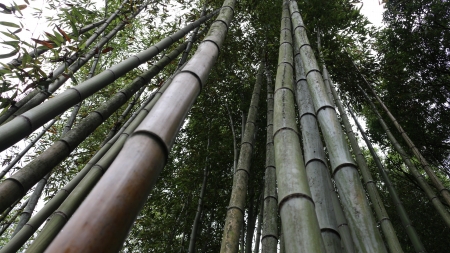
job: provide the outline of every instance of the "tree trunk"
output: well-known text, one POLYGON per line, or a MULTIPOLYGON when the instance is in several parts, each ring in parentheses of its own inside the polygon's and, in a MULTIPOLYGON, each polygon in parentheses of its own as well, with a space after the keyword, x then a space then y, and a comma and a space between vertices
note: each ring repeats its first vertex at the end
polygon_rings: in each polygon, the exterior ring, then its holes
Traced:
MULTIPOLYGON (((370 252, 385 253, 387 252, 373 217, 361 183, 359 180, 359 174, 350 153, 335 111, 328 97, 315 57, 308 40, 305 26, 298 10, 297 3, 293 0, 290 5, 294 25, 296 45, 299 49, 306 73, 306 77, 316 113, 326 144, 330 159, 332 172, 334 178, 344 207, 344 211, 352 229, 352 234, 355 245, 358 252, 370 252)), ((286 230, 283 235, 287 236, 286 230)), ((288 250, 288 244, 285 245, 288 250)))
POLYGON ((281 29, 279 53, 277 73, 275 85, 274 102, 274 126, 273 133, 275 157, 276 175, 278 187, 278 205, 282 223, 282 227, 286 252, 306 253, 315 252, 326 252, 322 238, 320 234, 320 229, 314 208, 314 204, 308 184, 298 133, 295 115, 293 74, 293 57, 292 32, 289 8, 289 1, 284 1, 281 22, 281 29))

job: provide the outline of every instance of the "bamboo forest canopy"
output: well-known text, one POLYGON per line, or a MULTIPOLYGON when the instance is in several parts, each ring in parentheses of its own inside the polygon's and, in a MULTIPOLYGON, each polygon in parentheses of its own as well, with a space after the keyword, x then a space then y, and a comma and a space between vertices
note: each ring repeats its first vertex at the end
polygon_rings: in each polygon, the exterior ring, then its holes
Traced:
POLYGON ((338 0, 273 1, 239 0, 93 1, 89 0, 51 1, 16 0, 0 3, 0 160, 0 252, 57 252, 63 248, 85 253, 87 247, 96 252, 291 252, 447 252, 450 244, 450 125, 450 2, 436 0, 384 1, 383 26, 377 28, 360 12, 364 1, 338 0))

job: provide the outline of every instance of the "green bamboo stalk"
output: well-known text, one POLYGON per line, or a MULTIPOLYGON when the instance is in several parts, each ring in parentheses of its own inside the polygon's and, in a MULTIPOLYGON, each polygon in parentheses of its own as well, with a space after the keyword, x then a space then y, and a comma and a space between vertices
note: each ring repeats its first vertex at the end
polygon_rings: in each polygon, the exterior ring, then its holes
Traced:
MULTIPOLYGON (((50 95, 46 95, 47 91, 36 89, 26 95, 21 101, 19 101, 9 108, 5 113, 0 116, 0 125, 4 122, 9 121, 15 116, 13 115, 18 115, 32 107, 37 105, 38 100, 31 102, 37 95, 44 96, 46 98, 50 95), (22 108, 28 104, 27 108, 22 108)), ((109 25, 119 14, 121 10, 128 0, 124 0, 116 11, 110 15, 110 17, 99 27, 96 30, 86 41, 85 44, 86 48, 90 46, 98 37, 109 25)), ((69 66, 73 63, 78 59, 78 53, 74 53, 64 62, 60 65, 53 71, 51 75, 52 77, 45 81, 58 82, 58 78, 66 69, 69 66)), ((66 77, 61 79, 65 81, 60 84, 61 85, 70 77, 66 77)), ((48 88, 54 92, 50 86, 48 88)), ((72 71, 69 75, 73 75, 72 71)))
POLYGON ((0 127, 0 151, 4 150, 32 132, 32 131, 41 126, 57 115, 63 112, 72 106, 95 93, 136 67, 148 61, 162 51, 180 39, 186 34, 193 29, 210 18, 218 12, 216 10, 208 15, 199 19, 173 34, 169 36, 147 49, 115 65, 92 78, 76 86, 69 89, 46 102, 29 110, 0 127))
POLYGON ((360 148, 357 140, 352 130, 352 127, 345 110, 334 87, 332 85, 331 80, 326 69, 324 69, 324 74, 328 77, 328 81, 325 83, 331 91, 343 122, 353 151, 365 185, 372 204, 386 240, 388 247, 391 252, 403 252, 395 231, 377 189, 375 181, 373 179, 364 156, 360 148))
MULTIPOLYGON (((12 210, 19 202, 21 200, 18 200, 14 203, 4 211, 0 217, 0 225, 2 225, 3 220, 7 219, 6 218, 12 210)), ((26 201, 28 201, 27 199, 26 201)))
POLYGON ((333 206, 335 213, 339 232, 341 239, 341 244, 342 252, 349 253, 356 253, 356 252, 351 233, 350 228, 343 212, 343 210, 338 198, 337 194, 334 190, 331 194, 333 206))
POLYGON ((370 90, 376 99, 388 116, 407 144, 410 149, 412 150, 413 154, 417 157, 423 168, 436 188, 440 191, 439 192, 447 204, 450 205, 450 191, 444 186, 431 167, 427 160, 417 148, 416 146, 390 111, 377 94, 376 92, 366 79, 354 62, 352 61, 354 66, 365 81, 366 85, 370 90))
MULTIPOLYGON (((245 127, 245 131, 243 136, 237 168, 233 180, 233 185, 230 200, 228 207, 225 223, 221 246, 221 252, 238 252, 239 244, 239 235, 244 235, 240 231, 243 226, 245 204, 248 182, 248 178, 250 171, 251 160, 253 152, 253 144, 255 136, 255 125, 259 100, 259 94, 261 89, 264 66, 264 62, 261 62, 258 71, 249 109, 245 127)), ((245 248, 241 247, 243 253, 245 248)))
MULTIPOLYGON (((24 194, 29 189, 41 178, 70 154, 70 152, 74 149, 91 133, 102 123, 119 108, 143 86, 148 84, 152 77, 153 77, 176 57, 185 47, 187 43, 184 43, 170 53, 166 55, 146 72, 141 75, 123 89, 117 93, 107 102, 103 104, 79 123, 78 127, 70 131, 63 137, 26 166, 9 178, 0 184, 0 211, 3 211, 9 205, 24 194)), ((86 83, 94 79, 100 75, 98 75, 84 82, 86 83)), ((49 101, 53 101, 56 97, 49 101)))
POLYGON ((273 133, 275 157, 276 175, 278 187, 278 204, 282 225, 284 244, 287 252, 326 252, 323 240, 321 236, 318 220, 315 211, 315 205, 308 185, 308 181, 301 148, 296 121, 294 100, 293 67, 293 48, 291 22, 289 10, 289 1, 284 1, 282 13, 280 42, 278 64, 274 96, 274 118, 273 122, 274 126, 273 133))
MULTIPOLYGON (((86 177, 91 178, 84 180, 88 182, 98 181, 102 174, 92 172, 89 177, 87 175, 94 166, 98 166, 97 170, 108 170, 107 165, 111 164, 112 160, 119 152, 128 138, 147 115, 153 107, 160 97, 170 84, 173 76, 165 82, 157 92, 152 94, 142 105, 136 113, 131 117, 111 140, 98 151, 95 155, 75 177, 62 189, 27 223, 25 227, 0 250, 0 253, 14 252, 21 248, 22 246, 33 234, 54 211, 67 199, 69 194, 77 187, 82 194, 84 190, 85 195, 77 193, 67 202, 79 203, 83 200, 91 188, 88 189, 82 189, 86 186, 79 186, 81 181, 86 177), (99 162, 102 158, 104 161, 99 162), (108 158, 103 159, 104 156, 108 158)), ((66 210, 68 217, 70 217, 78 206, 72 205, 68 205, 74 210, 66 210)), ((62 227, 66 222, 60 219, 59 221, 64 223, 63 225, 55 224, 62 227)))
POLYGON ((324 150, 320 135, 313 104, 300 55, 297 46, 294 51, 296 85, 295 90, 295 96, 298 107, 302 133, 306 172, 311 193, 312 198, 315 204, 315 211, 317 216, 322 237, 326 249, 328 253, 337 252, 341 252, 341 244, 340 235, 337 228, 337 223, 331 194, 332 195, 334 191, 329 170, 327 164, 324 150))
POLYGON ((298 47, 304 66, 310 92, 312 96, 317 118, 323 134, 329 154, 331 164, 332 174, 336 183, 344 209, 344 213, 350 224, 354 244, 358 252, 387 252, 373 217, 362 185, 359 179, 357 168, 352 158, 337 117, 336 112, 329 99, 318 65, 311 47, 307 38, 306 29, 298 9, 296 1, 291 1, 290 8, 294 26, 296 47, 298 47))
POLYGON ((403 206, 395 188, 394 187, 384 167, 374 149, 371 143, 362 127, 358 121, 353 111, 348 104, 348 109, 362 136, 374 160, 388 190, 390 194, 389 194, 395 206, 403 226, 405 228, 406 232, 412 243, 414 248, 417 253, 422 253, 426 251, 419 237, 410 220, 406 211, 403 206))
POLYGON ((382 118, 375 105, 371 100, 366 92, 359 86, 359 88, 363 94, 379 121, 383 129, 386 133, 388 138, 395 149, 399 153, 410 172, 416 180, 437 211, 449 229, 450 227, 450 214, 432 189, 425 180, 424 176, 422 175, 414 164, 400 144, 396 139, 382 118))
POLYGON ((276 184, 276 173, 274 152, 273 133, 273 116, 274 104, 272 79, 267 64, 266 66, 265 72, 267 80, 267 130, 266 149, 265 174, 264 199, 263 234, 261 240, 262 247, 261 248, 263 253, 273 253, 277 252, 278 236, 278 212, 277 201, 278 203, 276 184))
POLYGON ((146 200, 148 195, 165 163, 176 136, 187 114, 204 84, 213 64, 216 60, 234 11, 235 0, 226 0, 216 21, 212 24, 208 34, 191 59, 180 72, 174 78, 171 84, 154 107, 126 143, 124 147, 106 173, 97 184, 66 225, 47 249, 47 252, 61 252, 69 249, 81 252, 118 251, 121 247, 135 218, 146 200))

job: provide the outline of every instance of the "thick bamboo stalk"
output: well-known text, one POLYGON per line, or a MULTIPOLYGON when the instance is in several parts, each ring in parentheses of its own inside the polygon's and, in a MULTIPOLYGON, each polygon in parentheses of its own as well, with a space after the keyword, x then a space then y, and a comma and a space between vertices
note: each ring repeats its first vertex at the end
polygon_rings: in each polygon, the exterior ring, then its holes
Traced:
POLYGON ((205 195, 206 185, 208 173, 208 154, 210 142, 209 132, 208 131, 207 151, 205 164, 203 178, 200 194, 197 207, 197 211, 194 219, 193 226, 191 231, 189 247, 189 253, 194 253, 195 251, 195 247, 196 239, 198 228, 200 224, 200 219, 202 215, 203 209, 203 199, 205 195))
POLYGON ((276 175, 278 187, 278 204, 282 225, 284 244, 287 253, 326 252, 323 240, 321 236, 318 220, 315 211, 315 205, 308 185, 308 181, 298 134, 295 113, 293 74, 294 70, 292 36, 291 22, 289 8, 289 1, 284 1, 282 13, 280 42, 278 64, 275 86, 274 99, 274 123, 273 133, 275 157, 276 175))
POLYGON ((103 177, 97 184, 66 225, 47 249, 47 252, 97 252, 102 251, 109 252, 118 251, 123 243, 134 220, 143 205, 161 170, 164 165, 177 133, 194 101, 198 95, 218 55, 220 47, 224 40, 227 28, 233 15, 235 0, 226 0, 216 21, 212 25, 210 31, 194 55, 179 74, 175 76, 171 84, 151 111, 125 144, 122 150, 103 177))
POLYGON ((312 96, 317 118, 323 134, 329 154, 331 164, 332 174, 335 180, 344 209, 345 215, 350 224, 353 239, 357 252, 387 252, 373 217, 362 185, 359 179, 357 168, 352 158, 334 108, 331 104, 316 60, 312 49, 307 38, 306 29, 297 7, 296 1, 291 1, 290 5, 292 18, 294 26, 296 47, 298 47, 304 66, 310 92, 312 96))
MULTIPOLYGON (((19 115, 19 112, 23 112, 29 109, 31 105, 35 106, 37 101, 30 103, 34 97, 40 94, 49 92, 36 89, 26 95, 21 101, 19 101, 9 108, 0 118, 0 124, 7 120, 11 120, 13 115, 19 115), (27 104, 29 104, 26 110, 22 108, 27 104)), ((110 15, 108 19, 99 27, 96 30, 84 43, 86 47, 89 47, 108 26, 117 17, 128 0, 124 0, 116 11, 110 15)), ((54 79, 59 80, 55 78, 58 78, 65 71, 68 66, 75 62, 78 57, 78 53, 74 53, 64 62, 60 65, 53 71, 49 80, 55 83, 54 79)), ((64 82, 69 78, 63 78, 64 82)), ((46 96, 44 94, 39 96, 46 96)), ((142 6, 140 10, 142 10, 142 6)))
POLYGON ((383 129, 386 133, 388 138, 395 149, 399 153, 410 172, 416 180, 437 211, 449 229, 450 227, 450 214, 440 200, 436 195, 433 189, 429 186, 424 177, 419 171, 400 144, 396 139, 382 118, 377 109, 375 105, 371 100, 366 92, 360 88, 360 89, 379 121, 383 129))
POLYGON ((360 148, 357 140, 352 130, 352 127, 341 101, 335 89, 332 85, 331 80, 326 69, 324 69, 324 74, 328 77, 328 81, 325 83, 331 91, 343 122, 353 151, 356 157, 356 160, 365 184, 372 206, 375 211, 378 221, 380 224, 390 252, 403 252, 395 231, 377 189, 376 183, 373 179, 364 156, 360 148))
POLYGON ((409 137, 400 124, 393 115, 387 107, 376 93, 376 92, 373 88, 368 82, 359 70, 353 61, 352 62, 359 73, 363 78, 366 84, 369 88, 376 99, 388 116, 407 144, 414 154, 418 159, 422 166, 425 171, 434 185, 439 191, 439 192, 447 204, 450 205, 450 191, 445 187, 437 176, 427 160, 418 149, 411 139, 409 137))
MULTIPOLYGON (((141 75, 123 89, 110 98, 110 100, 102 105, 80 122, 77 128, 70 131, 63 137, 26 166, 9 178, 0 184, 0 211, 4 210, 9 205, 22 196, 41 178, 50 171, 55 166, 69 155, 72 150, 76 148, 79 144, 103 122, 119 108, 142 87, 146 84, 179 54, 180 54, 187 44, 184 43, 170 53, 166 55, 146 72, 141 75)), ((98 75, 86 81, 94 80, 98 75)))
MULTIPOLYGON (((253 143, 255 135, 255 125, 259 100, 259 94, 261 89, 264 66, 264 62, 261 62, 258 71, 249 109, 245 127, 245 131, 243 136, 237 168, 233 180, 233 185, 230 200, 228 207, 222 240, 221 249, 221 253, 230 252, 238 252, 239 244, 239 235, 243 236, 244 232, 240 232, 243 226, 245 202, 247 191, 248 179, 250 171, 251 160, 253 152, 253 143)), ((241 247, 243 253, 245 247, 241 247)))
POLYGON ((278 203, 276 184, 276 173, 274 152, 273 133, 273 116, 274 104, 273 89, 274 89, 271 76, 267 66, 265 70, 267 81, 267 126, 266 149, 265 174, 264 199, 263 234, 261 240, 262 247, 261 248, 263 253, 277 253, 278 235, 278 212, 277 201, 278 203))
POLYGON ((388 174, 386 172, 384 167, 374 149, 371 143, 366 134, 349 105, 348 110, 357 126, 377 166, 386 186, 387 186, 391 199, 395 206, 403 226, 405 228, 406 232, 412 243, 414 248, 417 253, 422 253, 426 252, 424 247, 410 220, 406 211, 390 179, 388 174))
POLYGON ((332 199, 332 195, 334 191, 320 134, 314 108, 300 55, 297 46, 294 51, 295 53, 295 77, 296 83, 295 92, 295 96, 298 107, 302 133, 302 137, 304 152, 306 172, 311 193, 312 198, 315 204, 315 210, 318 220, 321 233, 327 253, 341 252, 341 244, 340 235, 337 228, 337 223, 332 199))
POLYGON ((25 112, 4 125, 0 126, 0 152, 14 144, 54 117, 103 88, 125 74, 129 71, 146 62, 171 45, 180 39, 191 30, 215 15, 217 10, 204 17, 199 19, 173 34, 169 36, 147 49, 115 65, 92 78, 78 85, 67 90, 48 101, 25 112))

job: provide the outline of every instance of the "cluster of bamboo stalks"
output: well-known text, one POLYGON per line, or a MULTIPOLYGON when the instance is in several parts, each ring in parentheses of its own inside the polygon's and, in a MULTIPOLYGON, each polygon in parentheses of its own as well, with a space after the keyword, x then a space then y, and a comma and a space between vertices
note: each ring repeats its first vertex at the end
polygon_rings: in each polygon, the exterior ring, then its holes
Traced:
MULTIPOLYGON (((60 138, 30 163, 0 183, 0 209, 2 221, 27 192, 37 183, 33 195, 19 207, 20 220, 11 239, 0 252, 14 252, 20 249, 47 219, 47 223, 28 248, 26 252, 112 252, 120 250, 128 232, 165 164, 177 134, 195 100, 200 93, 215 62, 234 14, 236 0, 225 0, 221 8, 209 14, 203 9, 202 17, 151 47, 96 75, 95 71, 101 49, 126 25, 121 21, 107 34, 102 34, 118 15, 123 15, 127 0, 107 18, 80 30, 85 32, 98 27, 86 43, 87 48, 97 40, 97 45, 83 55, 72 55, 60 66, 53 71, 53 79, 46 90, 35 89, 0 117, 0 151, 5 150, 46 124, 42 132, 1 172, 4 177, 24 155, 55 122, 58 116, 73 107, 72 113, 60 138), (106 136, 102 146, 80 172, 32 217, 33 210, 52 171, 62 161, 99 126, 131 98, 132 100, 122 114, 116 126, 106 136), (190 39, 164 55, 161 59, 72 128, 76 115, 84 100, 169 47, 192 31, 190 39), (149 82, 166 66, 182 54, 177 70, 125 121, 149 82), (93 64, 85 81, 45 101, 71 77, 63 72, 75 73, 93 57, 93 64), (196 52, 186 61, 192 45, 205 31, 199 31, 199 26, 219 13, 196 52)), ((245 126, 239 157, 235 165, 233 185, 224 228, 221 252, 238 252, 245 213, 245 203, 261 88, 266 76, 267 90, 267 142, 264 193, 259 223, 261 248, 262 252, 276 252, 280 238, 277 221, 281 216, 282 252, 403 252, 360 148, 347 115, 347 109, 356 123, 377 165, 416 252, 426 252, 384 168, 350 107, 344 108, 324 63, 321 70, 309 42, 306 29, 296 2, 285 0, 283 4, 278 65, 274 85, 265 59, 261 59, 245 126), (376 216, 374 218, 363 186, 365 186, 376 216), (297 105, 301 132, 297 125, 295 102, 297 105), (377 227, 378 223, 386 241, 386 247, 377 227), (342 130, 339 117, 345 125, 342 130), (326 153, 321 135, 325 141, 326 153)), ((379 119, 393 145, 446 224, 450 227, 450 215, 441 201, 390 131, 368 94, 359 87, 379 119)), ((450 195, 434 173, 430 165, 417 149, 367 81, 368 86, 374 97, 392 120, 446 203, 450 206, 450 195)), ((191 237, 190 252, 194 252, 195 235, 201 212, 203 188, 191 237)), ((127 20, 136 17, 147 5, 143 4, 127 15, 127 20)), ((6 222, 0 233, 4 232, 12 222, 6 222)), ((9 64, 16 65, 21 63, 20 57, 9 64)), ((32 58, 44 52, 34 51, 32 58)), ((208 174, 205 167, 204 183, 208 174)))

